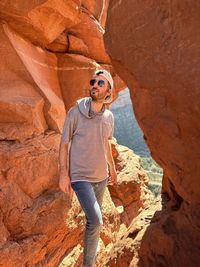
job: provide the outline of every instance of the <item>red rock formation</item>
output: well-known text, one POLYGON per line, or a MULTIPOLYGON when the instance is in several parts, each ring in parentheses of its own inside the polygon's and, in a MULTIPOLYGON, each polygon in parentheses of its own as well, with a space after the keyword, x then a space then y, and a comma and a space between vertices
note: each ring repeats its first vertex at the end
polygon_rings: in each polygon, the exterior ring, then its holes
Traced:
POLYGON ((163 194, 167 199, 159 220, 155 223, 153 227, 149 227, 141 241, 139 266, 143 267, 150 266, 193 267, 198 265, 200 260, 200 252, 199 215, 200 199, 199 176, 200 171, 199 156, 199 149, 200 141, 199 137, 200 127, 199 119, 200 115, 199 103, 200 99, 199 94, 200 42, 199 35, 200 19, 200 3, 196 1, 152 1, 110 1, 105 38, 107 50, 111 58, 112 64, 119 75, 127 84, 131 91, 131 97, 134 104, 134 108, 137 119, 144 133, 146 141, 154 158, 164 170, 163 194))
POLYGON ((130 267, 128 266, 134 267, 139 266, 140 257, 138 254, 140 246, 145 234, 148 230, 149 225, 151 222, 151 227, 156 231, 156 225, 155 223, 158 219, 159 214, 161 207, 160 203, 160 199, 155 199, 151 204, 144 209, 142 211, 136 218, 134 218, 131 224, 127 229, 123 228, 119 231, 117 236, 116 241, 110 249, 105 249, 102 254, 99 258, 99 262, 101 267, 119 267, 121 266, 126 267, 130 267))
MULTIPOLYGON (((37 266, 58 266, 63 257, 73 250, 82 239, 83 221, 81 215, 74 219, 81 211, 75 200, 70 210, 68 200, 58 187, 58 153, 61 131, 66 111, 75 103, 76 99, 88 95, 88 82, 93 71, 102 65, 110 69, 116 81, 116 92, 124 87, 123 83, 114 72, 104 48, 103 37, 108 1, 85 1, 73 0, 25 1, 16 0, 12 1, 0 1, 0 54, 1 58, 0 71, 0 186, 0 265, 8 267, 37 266)), ((108 244, 113 238, 113 232, 118 230, 120 223, 120 216, 108 194, 107 201, 109 209, 105 219, 109 225, 102 235, 103 244, 108 244)))
POLYGON ((140 162, 140 157, 134 154, 133 151, 124 146, 118 145, 117 143, 113 142, 112 148, 113 152, 113 156, 115 161, 116 168, 118 171, 118 182, 116 186, 109 186, 109 190, 111 194, 112 199, 115 204, 115 206, 119 208, 119 210, 122 209, 121 214, 121 223, 126 224, 127 228, 134 218, 141 212, 142 208, 146 207, 153 198, 146 186, 148 183, 148 177, 144 171, 141 167, 140 162))
POLYGON ((49 134, 35 138, 19 143, 15 141, 2 141, 0 146, 0 165, 1 173, 0 180, 1 186, 0 203, 2 220, 1 221, 1 251, 0 262, 2 266, 25 266, 26 263, 31 266, 35 266, 40 262, 44 267, 47 263, 51 266, 55 266, 58 262, 57 255, 61 255, 74 246, 74 242, 80 241, 81 226, 77 231, 77 226, 80 222, 74 221, 75 215, 79 209, 74 204, 68 215, 69 219, 66 225, 64 222, 69 205, 67 207, 68 199, 57 189, 57 154, 59 142, 59 135, 54 133, 49 134), (58 246, 61 242, 64 246, 58 246), (48 259, 44 256, 48 254, 48 259))

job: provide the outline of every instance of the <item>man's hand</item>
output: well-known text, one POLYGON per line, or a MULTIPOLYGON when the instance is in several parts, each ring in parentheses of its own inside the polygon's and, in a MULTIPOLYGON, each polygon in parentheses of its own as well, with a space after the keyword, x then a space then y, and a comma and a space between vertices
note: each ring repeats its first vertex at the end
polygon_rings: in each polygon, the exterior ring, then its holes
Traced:
POLYGON ((60 171, 59 184, 59 186, 61 190, 62 191, 68 195, 71 200, 73 193, 73 191, 71 185, 70 177, 69 176, 66 171, 60 171))
POLYGON ((117 173, 115 167, 111 167, 113 168, 110 168, 110 173, 109 184, 111 185, 115 185, 117 182, 117 173))

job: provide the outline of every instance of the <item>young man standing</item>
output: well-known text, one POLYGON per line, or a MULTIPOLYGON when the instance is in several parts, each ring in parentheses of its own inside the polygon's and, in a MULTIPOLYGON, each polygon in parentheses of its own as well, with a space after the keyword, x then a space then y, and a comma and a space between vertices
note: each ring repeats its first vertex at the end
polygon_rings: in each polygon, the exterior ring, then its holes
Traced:
POLYGON ((62 134, 59 159, 60 163, 60 171, 59 186, 62 191, 68 194, 71 199, 73 189, 75 192, 86 217, 86 225, 84 239, 83 267, 94 267, 96 259, 97 249, 100 234, 100 230, 103 223, 101 209, 105 189, 108 181, 113 184, 117 182, 117 176, 111 149, 110 139, 112 139, 114 127, 114 120, 112 112, 105 107, 105 103, 111 100, 113 85, 113 79, 109 72, 105 70, 97 70, 90 81, 90 97, 86 97, 78 100, 75 106, 68 111, 65 121, 62 134))

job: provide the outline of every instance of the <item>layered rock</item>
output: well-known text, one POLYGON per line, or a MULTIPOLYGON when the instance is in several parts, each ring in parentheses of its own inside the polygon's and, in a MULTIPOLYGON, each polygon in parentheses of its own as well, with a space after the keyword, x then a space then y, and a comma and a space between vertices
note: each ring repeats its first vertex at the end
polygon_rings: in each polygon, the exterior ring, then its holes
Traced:
POLYGON ((199 103, 199 81, 200 54, 199 26, 200 6, 197 1, 163 1, 159 2, 153 1, 110 1, 105 37, 106 47, 113 65, 120 76, 127 84, 130 89, 132 99, 137 120, 144 133, 146 141, 151 151, 152 156, 164 170, 163 193, 163 200, 165 204, 159 221, 155 223, 154 227, 149 227, 145 235, 141 240, 140 257, 139 266, 170 266, 174 267, 179 266, 189 267, 197 266, 200 260, 199 247, 200 242, 199 227, 199 213, 200 199, 199 178, 200 169, 199 158, 199 135, 200 129, 199 118, 200 114, 199 103))
POLYGON ((66 214, 69 209, 70 205, 66 196, 58 189, 57 183, 57 167, 58 149, 60 136, 54 132, 27 140, 22 143, 15 141, 2 141, 0 145, 0 165, 1 173, 0 177, 1 187, 0 201, 1 213, 1 227, 0 262, 2 266, 38 266, 39 263, 43 266, 56 266, 59 262, 58 255, 62 255, 68 250, 76 244, 77 240, 80 240, 81 226, 79 219, 75 219, 75 214, 80 211, 79 205, 73 205, 72 209, 68 212, 68 220, 66 220, 66 214))

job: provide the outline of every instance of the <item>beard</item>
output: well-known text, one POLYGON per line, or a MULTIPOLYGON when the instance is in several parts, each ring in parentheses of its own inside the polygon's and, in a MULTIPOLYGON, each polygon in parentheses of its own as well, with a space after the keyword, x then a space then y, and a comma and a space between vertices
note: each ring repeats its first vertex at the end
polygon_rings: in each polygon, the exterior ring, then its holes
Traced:
POLYGON ((100 102, 105 101, 106 95, 107 97, 107 92, 105 92, 103 93, 91 90, 89 90, 89 94, 93 101, 97 102, 100 101, 100 102))

